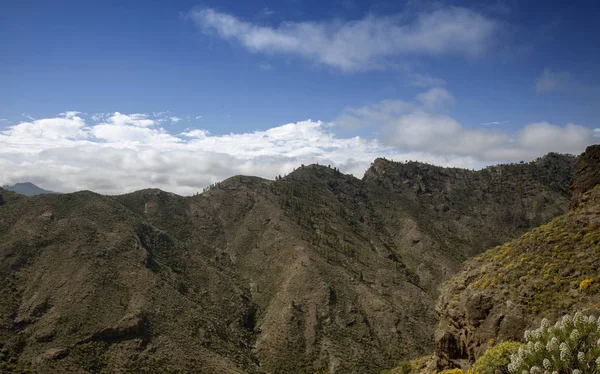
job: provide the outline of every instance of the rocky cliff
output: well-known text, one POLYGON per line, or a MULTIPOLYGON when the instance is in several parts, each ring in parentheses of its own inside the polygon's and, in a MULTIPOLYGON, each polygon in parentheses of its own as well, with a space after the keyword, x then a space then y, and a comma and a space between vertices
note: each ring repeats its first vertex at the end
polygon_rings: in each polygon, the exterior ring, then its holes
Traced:
POLYGON ((590 190, 595 186, 600 183, 600 145, 593 145, 588 147, 579 159, 573 179, 570 185, 573 195, 571 207, 576 208, 580 202, 580 197, 586 192, 590 190))

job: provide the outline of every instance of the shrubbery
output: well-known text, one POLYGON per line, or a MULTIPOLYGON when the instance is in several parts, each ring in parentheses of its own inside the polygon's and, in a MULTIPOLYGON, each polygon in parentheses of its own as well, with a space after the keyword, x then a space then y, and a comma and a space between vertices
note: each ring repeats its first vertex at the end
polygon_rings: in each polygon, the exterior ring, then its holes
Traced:
POLYGON ((520 343, 510 341, 506 341, 487 349, 483 356, 480 357, 473 365, 469 371, 469 374, 497 374, 499 373, 508 374, 508 369, 507 367, 510 362, 510 358, 512 354, 517 353, 519 348, 523 348, 525 346, 520 343))
POLYGON ((568 314, 552 327, 547 319, 542 320, 541 327, 535 330, 525 332, 526 346, 518 349, 517 353, 512 355, 508 367, 510 373, 521 374, 600 374, 600 319, 592 316, 585 316, 580 313, 576 313, 573 319, 568 314))

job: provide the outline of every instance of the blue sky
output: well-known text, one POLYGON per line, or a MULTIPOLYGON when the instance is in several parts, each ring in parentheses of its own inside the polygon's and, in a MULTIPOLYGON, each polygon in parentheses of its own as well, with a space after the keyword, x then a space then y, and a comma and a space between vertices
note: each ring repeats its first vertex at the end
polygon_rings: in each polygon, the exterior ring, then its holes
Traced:
MULTIPOLYGON (((110 175, 78 181, 74 173, 54 178, 36 172, 40 163, 51 164, 54 171, 72 168, 91 168, 95 165, 67 158, 52 158, 46 153, 65 147, 101 147, 107 153, 126 150, 156 152, 165 158, 165 144, 153 140, 174 137, 167 142, 178 145, 168 151, 200 152, 204 161, 222 150, 214 144, 233 143, 224 136, 259 134, 293 123, 295 137, 315 130, 309 123, 319 123, 317 137, 340 143, 356 138, 369 143, 362 158, 350 153, 330 153, 326 148, 310 149, 311 137, 304 146, 290 140, 279 149, 264 148, 250 157, 238 144, 223 154, 233 157, 231 165, 217 165, 225 171, 202 170, 206 178, 181 183, 152 166, 140 170, 142 182, 189 194, 197 187, 238 172, 266 176, 288 171, 294 163, 319 160, 332 162, 358 175, 370 156, 420 157, 426 162, 479 168, 490 163, 534 158, 550 150, 579 153, 585 146, 598 141, 600 89, 600 27, 596 22, 600 6, 594 1, 561 2, 557 1, 447 1, 423 2, 338 0, 329 2, 306 0, 262 1, 98 1, 23 1, 5 1, 0 6, 0 144, 0 160, 11 165, 0 172, 0 182, 8 183, 28 179, 61 190, 88 188, 113 193, 146 186, 116 183, 110 175), (195 130, 205 132, 212 137, 192 150, 189 143, 199 139, 182 135, 195 130), (282 158, 268 169, 257 166, 259 157, 282 158), (110 136, 102 125, 129 126, 134 130, 114 126, 110 136), (240 159, 254 164, 240 170, 240 159), (140 124, 144 117, 152 123, 140 124)), ((274 136, 270 145, 282 142, 274 136)))

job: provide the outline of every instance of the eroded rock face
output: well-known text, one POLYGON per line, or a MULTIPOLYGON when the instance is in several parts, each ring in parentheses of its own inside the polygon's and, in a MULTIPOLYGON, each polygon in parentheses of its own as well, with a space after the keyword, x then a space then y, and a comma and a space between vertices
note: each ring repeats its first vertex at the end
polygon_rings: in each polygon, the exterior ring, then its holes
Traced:
MULTIPOLYGON (((501 295, 497 295, 493 292, 487 292, 476 290, 465 290, 456 297, 456 290, 457 284, 448 284, 443 287, 437 310, 441 321, 436 332, 436 353, 439 369, 459 367, 466 369, 479 357, 483 354, 488 347, 498 341, 511 340, 520 337, 531 322, 526 318, 523 306, 516 304, 509 300, 504 300, 501 295)), ((465 284, 457 286, 461 288, 465 284)))
POLYGON ((572 203, 572 208, 577 206, 583 194, 591 189, 598 184, 600 184, 600 144, 598 145, 594 145, 587 147, 585 152, 581 156, 578 161, 574 177, 570 185, 573 194, 572 203))
POLYGON ((537 326, 543 317, 554 319, 565 313, 569 313, 594 306, 600 301, 599 288, 584 292, 575 286, 583 279, 596 277, 600 261, 598 250, 600 243, 600 185, 600 145, 589 146, 578 162, 576 173, 570 186, 574 197, 571 211, 505 245, 494 248, 475 258, 468 260, 461 271, 450 280, 442 285, 436 309, 440 320, 436 332, 435 352, 439 369, 460 367, 466 369, 492 344, 507 340, 520 341, 525 330, 537 326))

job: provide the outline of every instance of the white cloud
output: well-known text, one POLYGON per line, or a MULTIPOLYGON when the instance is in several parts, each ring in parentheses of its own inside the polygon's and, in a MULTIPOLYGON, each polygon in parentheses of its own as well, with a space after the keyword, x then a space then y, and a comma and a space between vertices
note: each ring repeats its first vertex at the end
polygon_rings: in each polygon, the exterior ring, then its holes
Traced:
POLYGON ((172 123, 176 123, 182 120, 181 119, 181 118, 174 116, 172 117, 170 117, 170 119, 172 123))
POLYGON ((133 126, 127 126, 102 123, 92 127, 90 131, 95 139, 105 141, 110 143, 116 147, 127 147, 139 144, 146 144, 162 148, 165 144, 176 143, 180 141, 178 138, 169 134, 163 129, 155 129, 133 126))
POLYGON ((266 7, 260 12, 259 16, 262 18, 265 18, 270 17, 276 13, 275 11, 267 7, 266 7))
POLYGON ((553 152, 577 154, 583 152, 586 146, 593 144, 592 134, 593 130, 587 127, 570 123, 564 126, 555 125, 544 122, 527 124, 513 136, 510 138, 510 142, 506 144, 488 149, 483 155, 486 159, 497 160, 508 160, 512 161, 533 159, 533 158, 549 152, 553 152))
POLYGON ((437 87, 445 85, 445 81, 443 79, 426 74, 420 73, 409 73, 408 76, 410 84, 415 87, 427 88, 432 87, 437 87))
POLYGON ((400 14, 393 16, 381 16, 369 15, 362 19, 353 21, 307 22, 284 22, 276 27, 254 24, 240 19, 230 14, 219 12, 211 8, 192 11, 189 16, 199 28, 208 33, 214 32, 221 38, 238 42, 252 52, 275 53, 298 55, 316 62, 347 71, 365 70, 385 67, 389 63, 389 59, 395 56, 434 56, 452 54, 474 57, 482 54, 492 46, 500 26, 498 22, 469 9, 457 7, 438 7, 430 11, 414 15, 400 14))
POLYGON ((197 120, 202 118, 202 116, 200 115, 196 116, 195 119, 197 119, 197 120))
POLYGON ((514 133, 505 131, 477 128, 467 128, 451 117, 438 111, 434 103, 439 103, 440 97, 447 101, 449 96, 439 93, 433 95, 431 90, 417 96, 417 104, 400 100, 392 101, 388 100, 369 106, 358 108, 347 108, 335 123, 344 128, 370 127, 380 134, 380 143, 405 151, 415 151, 442 156, 447 155, 470 157, 482 163, 507 162, 533 159, 549 152, 581 153, 587 145, 592 144, 592 135, 596 131, 584 126, 573 124, 562 126, 542 122, 529 124, 514 133))
POLYGON ((12 140, 12 142, 7 142, 6 145, 16 142, 25 145, 29 143, 33 144, 44 144, 47 142, 55 142, 62 144, 89 137, 85 127, 85 123, 83 119, 77 115, 77 112, 67 112, 61 117, 57 118, 33 120, 30 122, 22 122, 17 125, 11 126, 6 131, 0 132, 1 136, 12 140))
POLYGON ((167 110, 167 111, 154 112, 153 111, 152 116, 156 118, 160 118, 165 116, 171 114, 171 112, 167 110))
POLYGON ((77 111, 67 111, 59 113, 59 116, 70 117, 74 117, 84 113, 77 111))
POLYGON ((96 113, 92 115, 91 114, 90 119, 96 122, 103 121, 109 116, 112 114, 110 113, 96 113))
POLYGON ((413 112, 401 115, 393 119, 393 122, 385 124, 383 130, 383 141, 403 149, 417 150, 443 154, 452 154, 467 155, 480 154, 491 147, 507 142, 507 135, 502 133, 489 131, 471 130, 464 127, 455 120, 446 115, 432 114, 418 108, 413 112))
POLYGON ((119 112, 115 112, 112 116, 108 117, 108 122, 114 125, 119 126, 134 125, 132 126, 145 127, 152 126, 156 124, 155 120, 148 119, 148 115, 139 113, 126 115, 119 112))
POLYGON ((499 125, 507 123, 507 121, 491 121, 489 122, 481 123, 482 126, 490 126, 499 125))
POLYGON ((439 87, 435 87, 417 95, 417 99, 427 108, 431 108, 432 109, 437 108, 446 104, 451 104, 454 102, 454 98, 452 94, 447 90, 439 87))
POLYGON ((566 72, 554 72, 549 69, 545 69, 540 77, 537 78, 535 85, 536 91, 539 93, 544 93, 556 90, 565 89, 571 80, 572 77, 570 73, 566 72))
POLYGON ((156 187, 182 194, 193 194, 209 184, 237 174, 254 175, 272 179, 276 175, 288 173, 300 164, 321 163, 339 167, 343 172, 361 176, 375 158, 383 156, 395 160, 418 160, 438 165, 477 168, 499 161, 515 161, 532 159, 550 151, 580 153, 600 131, 572 124, 559 126, 543 122, 528 125, 515 133, 466 128, 448 115, 431 110, 417 99, 413 102, 388 100, 366 107, 346 109, 335 125, 310 120, 286 124, 262 131, 214 135, 207 130, 190 128, 179 134, 173 134, 158 126, 149 125, 147 115, 112 113, 98 117, 98 121, 86 120, 76 112, 66 112, 61 116, 19 123, 0 132, 0 185, 26 181, 37 183, 48 189, 66 192, 84 189, 111 194, 122 193, 150 187, 156 187), (372 126, 380 132, 379 139, 337 136, 334 131, 346 121, 355 121, 358 126, 372 126))
POLYGON ((180 134, 181 135, 190 138, 204 138, 210 134, 210 132, 206 130, 200 129, 190 129, 180 134))
POLYGON ((527 125, 518 133, 518 144, 528 149, 545 148, 549 148, 559 152, 571 152, 574 146, 580 147, 590 141, 592 130, 584 127, 573 124, 568 124, 564 127, 555 126, 545 122, 540 122, 527 125))

